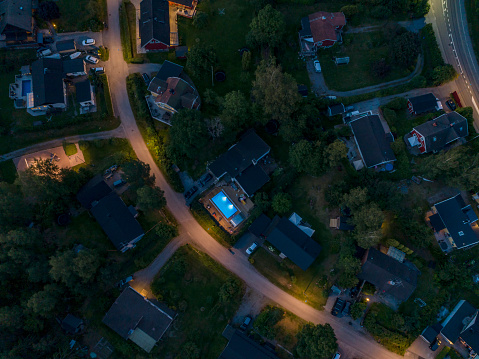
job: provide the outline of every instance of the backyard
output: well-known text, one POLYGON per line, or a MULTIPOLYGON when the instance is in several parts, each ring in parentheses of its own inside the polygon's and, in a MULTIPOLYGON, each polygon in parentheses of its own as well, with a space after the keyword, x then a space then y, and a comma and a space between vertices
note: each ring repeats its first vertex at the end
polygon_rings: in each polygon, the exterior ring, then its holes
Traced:
POLYGON ((59 0, 57 4, 60 10, 60 18, 53 21, 55 28, 58 32, 89 31, 100 31, 103 27, 103 23, 107 18, 107 7, 106 0, 77 0, 73 1, 69 0, 59 0))

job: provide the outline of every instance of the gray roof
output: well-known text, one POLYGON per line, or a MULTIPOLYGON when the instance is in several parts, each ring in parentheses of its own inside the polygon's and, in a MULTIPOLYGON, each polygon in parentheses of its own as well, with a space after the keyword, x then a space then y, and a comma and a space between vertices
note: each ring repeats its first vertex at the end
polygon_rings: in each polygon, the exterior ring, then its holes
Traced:
POLYGON ((461 339, 467 343, 476 353, 479 352, 479 324, 477 321, 477 312, 476 314, 473 320, 474 320, 460 335, 461 339))
POLYGON ((5 0, 0 3, 0 34, 4 34, 15 32, 32 32, 32 0, 5 0))
POLYGON ((456 112, 449 112, 451 113, 444 114, 434 119, 413 128, 422 135, 425 137, 426 152, 433 152, 438 151, 444 147, 447 144, 460 138, 468 136, 468 123, 466 118, 456 112))
POLYGON ((244 190, 248 196, 251 196, 270 180, 270 178, 260 165, 254 165, 249 167, 237 176, 236 175, 235 179, 244 190))
POLYGON ((301 18, 301 29, 299 32, 300 37, 312 37, 312 35, 309 17, 308 16, 301 18))
POLYGON ((298 266, 303 270, 307 270, 317 257, 321 250, 321 246, 315 241, 307 235, 287 218, 275 216, 271 222, 270 226, 266 229, 265 234, 266 240, 279 250, 298 266))
POLYGON ((367 257, 362 267, 361 272, 357 275, 359 279, 364 280, 376 286, 380 294, 388 294, 394 297, 399 301, 403 301, 407 300, 416 288, 418 277, 421 273, 404 262, 402 263, 371 247, 367 253, 367 257))
POLYGON ((368 168, 396 160, 393 150, 391 148, 390 143, 393 139, 391 134, 385 132, 378 115, 370 115, 354 120, 349 123, 356 140, 360 152, 364 162, 368 168))
POLYGON ((344 105, 341 103, 339 104, 337 104, 329 106, 328 105, 328 109, 330 113, 330 116, 333 116, 344 113, 345 111, 344 105))
POLYGON ((455 307, 449 315, 442 324, 443 326, 441 333, 444 337, 453 343, 458 339, 462 332, 465 327, 476 313, 476 309, 471 304, 464 300, 461 300, 455 307))
POLYGON ((89 80, 88 78, 84 80, 79 82, 75 83, 76 92, 76 96, 77 102, 82 102, 91 101, 91 85, 89 80))
POLYGON ((76 197, 83 207, 87 209, 90 209, 93 202, 97 202, 112 192, 112 190, 99 174, 93 178, 85 185, 81 188, 76 197))
POLYGON ((141 40, 141 46, 144 46, 153 39, 161 42, 169 46, 170 44, 169 8, 168 0, 143 0, 140 4, 140 12, 139 29, 141 40))
POLYGON ((85 63, 82 58, 76 58, 74 59, 69 59, 63 60, 63 71, 65 75, 69 73, 85 72, 85 63))
POLYGON ((278 357, 272 352, 268 350, 253 340, 249 338, 244 334, 236 330, 223 351, 220 355, 218 359, 277 359, 278 357))
POLYGON ((145 298, 131 287, 127 287, 115 301, 105 316, 102 321, 124 339, 128 339, 132 331, 138 328, 156 341, 160 339, 168 328, 174 318, 175 313, 164 305, 160 303, 151 301, 145 298))
POLYGON ((59 103, 64 103, 63 76, 63 68, 61 59, 47 58, 42 58, 32 63, 32 86, 34 98, 34 106, 38 106, 59 103))
POLYGON ((169 61, 165 60, 162 65, 155 78, 165 81, 170 77, 180 77, 183 71, 183 66, 177 64, 169 61))
POLYGON ((258 136, 254 130, 249 130, 241 139, 239 142, 234 145, 225 153, 220 156, 208 166, 210 171, 212 172, 215 177, 219 178, 226 174, 230 175, 233 178, 240 174, 247 168, 264 156, 269 153, 270 147, 258 136))
POLYGON ((72 39, 68 40, 58 41, 56 43, 56 48, 58 52, 62 53, 68 52, 72 52, 76 50, 76 48, 75 41, 72 39))
POLYGON ((125 204, 117 194, 113 192, 108 195, 92 206, 91 212, 111 241, 118 250, 122 250, 128 243, 143 235, 144 231, 138 222, 133 216, 125 204))
MULTIPOLYGON (((477 221, 477 216, 471 214, 473 213, 471 206, 466 206, 464 201, 461 196, 461 194, 457 194, 457 195, 434 205, 444 225, 455 242, 457 249, 470 246, 479 243, 479 238, 471 227, 471 223, 477 221)), ((436 223, 441 223, 436 219, 433 223, 435 230, 439 227, 436 223)))
POLYGON ((428 112, 436 111, 437 109, 437 100, 434 94, 430 93, 422 95, 416 97, 410 98, 408 100, 412 105, 413 106, 413 110, 416 114, 420 114, 428 112))
POLYGON ((426 327, 421 334, 421 338, 422 337, 429 343, 433 342, 434 340, 441 331, 442 330, 442 326, 439 322, 435 324, 427 327, 426 327))
POLYGON ((255 219, 248 229, 251 233, 257 237, 261 237, 261 236, 265 235, 267 229, 271 222, 271 219, 268 217, 263 213, 256 219, 255 219))

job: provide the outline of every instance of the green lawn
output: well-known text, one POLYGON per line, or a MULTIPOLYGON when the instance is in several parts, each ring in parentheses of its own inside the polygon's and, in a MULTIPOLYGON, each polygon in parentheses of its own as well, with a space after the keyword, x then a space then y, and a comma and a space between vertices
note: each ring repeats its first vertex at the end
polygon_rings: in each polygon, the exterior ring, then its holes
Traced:
POLYGON ((107 17, 107 11, 106 0, 57 0, 57 4, 60 10, 60 18, 56 20, 52 21, 58 32, 90 31, 100 31, 103 27, 103 21, 105 21, 107 17))
POLYGON ((77 153, 77 148, 75 143, 72 143, 64 142, 63 145, 64 150, 66 155, 69 156, 71 156, 77 153))
POLYGON ((85 167, 89 167, 95 172, 101 173, 112 165, 118 165, 124 162, 132 159, 136 159, 136 155, 127 139, 117 138, 112 138, 108 139, 103 139, 91 141, 80 141, 79 146, 83 153, 85 161, 85 163, 74 167, 76 168, 85 167))
POLYGON ((241 300, 242 290, 238 291, 235 297, 224 303, 219 300, 218 293, 222 285, 229 279, 234 279, 233 275, 205 254, 189 246, 184 246, 177 251, 155 279, 152 286, 153 293, 164 300, 170 307, 181 308, 170 330, 167 338, 154 349, 155 358, 180 358, 182 348, 185 343, 192 342, 200 349, 200 358, 217 358, 226 345, 227 341, 221 334, 228 322, 236 311, 241 300))
POLYGON ((0 162, 0 181, 4 181, 9 183, 13 183, 17 177, 17 173, 16 168, 12 160, 8 160, 6 161, 0 162))
POLYGON ((405 77, 411 73, 411 69, 400 68, 396 66, 392 66, 391 72, 383 78, 378 77, 372 73, 371 66, 373 62, 382 58, 388 58, 389 48, 388 40, 384 38, 383 32, 379 31, 374 32, 351 34, 344 34, 343 39, 345 44, 335 46, 331 48, 318 51, 318 59, 321 65, 324 78, 328 88, 339 91, 347 91, 375 85, 405 77), (337 66, 332 59, 333 56, 340 57, 350 57, 350 64, 337 66))

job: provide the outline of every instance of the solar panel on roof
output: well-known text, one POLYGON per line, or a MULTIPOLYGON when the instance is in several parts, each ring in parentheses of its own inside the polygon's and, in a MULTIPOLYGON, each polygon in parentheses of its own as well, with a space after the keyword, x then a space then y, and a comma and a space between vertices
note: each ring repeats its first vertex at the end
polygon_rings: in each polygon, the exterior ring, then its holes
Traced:
POLYGON ((387 255, 393 258, 402 263, 404 261, 405 257, 405 253, 400 250, 396 248, 391 246, 388 250, 387 255))

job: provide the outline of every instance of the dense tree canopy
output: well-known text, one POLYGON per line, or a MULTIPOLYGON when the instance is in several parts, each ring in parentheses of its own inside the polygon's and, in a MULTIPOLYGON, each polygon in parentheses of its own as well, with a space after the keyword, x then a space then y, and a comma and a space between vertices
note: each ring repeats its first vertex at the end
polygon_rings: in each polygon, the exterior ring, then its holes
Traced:
POLYGON ((391 42, 391 56, 393 61, 399 65, 402 66, 408 67, 414 64, 420 51, 420 42, 418 38, 417 34, 410 32, 404 32, 404 33, 394 38, 391 42))
POLYGON ((49 21, 60 18, 60 11, 58 6, 55 1, 46 0, 48 1, 43 1, 39 3, 38 8, 38 16, 44 20, 49 21))
POLYGON ((328 323, 324 325, 319 324, 315 325, 311 323, 307 323, 297 335, 298 341, 295 351, 298 357, 302 359, 308 359, 312 358, 321 359, 331 359, 338 347, 336 336, 333 329, 328 323))
POLYGON ((159 210, 166 206, 166 199, 164 196, 164 192, 158 187, 142 186, 137 191, 137 205, 139 209, 143 211, 154 210, 159 210))
POLYGON ((216 53, 211 45, 205 45, 199 44, 189 49, 187 56, 187 62, 186 67, 190 74, 197 78, 204 78, 212 75, 212 67, 214 67, 217 62, 217 57, 216 53))
POLYGON ((257 16, 252 21, 250 25, 250 31, 247 36, 247 42, 252 46, 263 46, 267 45, 271 47, 276 47, 281 43, 284 35, 285 24, 283 16, 279 11, 275 9, 269 4, 259 11, 257 16))
POLYGON ((136 190, 142 187, 147 186, 153 186, 155 181, 155 176, 150 174, 150 165, 139 160, 134 160, 124 163, 122 166, 122 177, 129 185, 132 190, 136 190))

